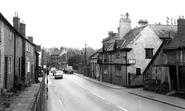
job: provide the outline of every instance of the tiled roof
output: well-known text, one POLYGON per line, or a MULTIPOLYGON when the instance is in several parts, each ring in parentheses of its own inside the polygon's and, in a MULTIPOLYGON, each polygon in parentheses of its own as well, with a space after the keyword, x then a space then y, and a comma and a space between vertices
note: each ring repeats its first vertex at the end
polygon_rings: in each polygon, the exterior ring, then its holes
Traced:
POLYGON ((54 55, 57 56, 58 54, 58 56, 64 51, 62 50, 58 50, 51 52, 51 55, 54 56, 54 55))
POLYGON ((161 38, 165 38, 174 37, 177 31, 177 25, 149 25, 157 35, 161 38))
POLYGON ((180 36, 176 35, 164 49, 164 50, 168 50, 181 48, 185 48, 185 34, 184 36, 180 36))
POLYGON ((107 42, 103 44, 103 48, 105 49, 102 50, 107 50, 110 46, 112 43, 111 42, 107 42))
POLYGON ((129 43, 134 40, 135 36, 136 38, 137 36, 146 26, 144 26, 137 28, 137 27, 129 31, 123 38, 123 40, 125 40, 124 44, 122 44, 121 49, 126 48, 129 43))

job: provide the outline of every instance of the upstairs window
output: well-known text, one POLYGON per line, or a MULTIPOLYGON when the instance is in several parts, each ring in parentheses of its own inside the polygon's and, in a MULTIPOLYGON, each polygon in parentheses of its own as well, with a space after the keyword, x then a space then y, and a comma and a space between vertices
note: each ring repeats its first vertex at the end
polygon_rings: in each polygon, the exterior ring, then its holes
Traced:
POLYGON ((153 48, 145 48, 145 58, 148 59, 152 59, 153 57, 153 48))

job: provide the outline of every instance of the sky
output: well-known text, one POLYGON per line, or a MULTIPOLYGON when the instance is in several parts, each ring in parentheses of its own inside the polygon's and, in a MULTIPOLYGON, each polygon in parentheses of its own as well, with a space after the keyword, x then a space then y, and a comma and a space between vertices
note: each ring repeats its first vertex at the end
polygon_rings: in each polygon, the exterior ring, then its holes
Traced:
POLYGON ((111 31, 118 32, 117 29, 119 25, 119 19, 121 18, 121 14, 125 15, 128 12, 130 16, 132 28, 136 27, 140 19, 147 19, 149 24, 153 24, 157 23, 166 24, 167 17, 172 18, 178 19, 180 15, 185 15, 185 9, 183 0, 1 0, 0 11, 9 22, 13 25, 13 17, 17 11, 19 17, 26 25, 26 36, 33 36, 33 42, 38 45, 43 45, 41 46, 46 48, 57 47, 65 47, 78 48, 80 49, 85 47, 85 43, 89 47, 96 49, 102 48, 102 39, 108 37, 108 32, 111 31))

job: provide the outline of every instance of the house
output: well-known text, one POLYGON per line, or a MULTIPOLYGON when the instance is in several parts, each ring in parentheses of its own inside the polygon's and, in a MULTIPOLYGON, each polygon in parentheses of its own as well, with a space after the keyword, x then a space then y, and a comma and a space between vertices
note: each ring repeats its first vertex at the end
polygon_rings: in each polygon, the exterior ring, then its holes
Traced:
POLYGON ((99 80, 100 78, 99 74, 100 76, 100 70, 98 62, 99 56, 99 51, 102 49, 100 49, 98 50, 89 57, 89 58, 90 72, 88 73, 90 73, 89 76, 89 77, 99 80))
POLYGON ((20 24, 20 19, 18 17, 16 12, 16 16, 13 19, 13 26, 8 22, 4 16, 0 13, 0 37, 1 41, 0 48, 0 73, 0 89, 7 89, 8 91, 14 88, 16 82, 20 82, 29 83, 35 80, 34 78, 35 78, 36 59, 35 50, 36 45, 28 40, 25 36, 25 24, 21 23, 20 24), (26 64, 29 61, 26 61, 27 56, 26 53, 26 48, 27 50, 29 46, 29 52, 28 52, 30 56, 29 58, 31 58, 30 63, 34 64, 32 68, 32 70, 30 70, 30 65, 26 64), (29 74, 27 74, 25 69, 27 66, 28 70, 33 72, 29 74), (30 76, 30 78, 27 77, 30 76))
POLYGON ((184 73, 185 65, 184 61, 185 47, 185 32, 185 27, 184 22, 185 24, 185 20, 184 18, 180 18, 178 19, 177 32, 171 39, 163 41, 163 44, 150 63, 144 72, 144 90, 155 91, 153 92, 161 93, 165 94, 172 91, 175 92, 185 92, 185 83, 184 85, 185 78, 184 73))
POLYGON ((131 21, 127 12, 125 16, 125 18, 121 17, 118 30, 118 33, 112 33, 112 35, 109 31, 109 37, 103 39, 102 44, 103 42, 102 52, 100 52, 102 63, 102 65, 100 65, 102 72, 100 76, 100 79, 102 74, 102 81, 123 86, 138 86, 143 85, 143 75, 142 75, 145 69, 148 65, 159 48, 162 44, 163 40, 165 37, 169 37, 169 33, 172 34, 176 33, 177 27, 178 26, 172 25, 164 25, 152 24, 148 24, 147 20, 139 20, 138 24, 135 28, 131 29, 131 21))
POLYGON ((60 59, 60 54, 64 51, 62 50, 54 50, 53 53, 52 51, 50 55, 51 67, 55 67, 56 69, 60 69, 60 61, 59 63, 60 59))
POLYGON ((33 42, 33 37, 30 36, 26 37, 26 32, 25 34, 26 28, 26 24, 20 22, 20 17, 19 19, 17 12, 13 18, 13 27, 19 32, 17 33, 15 35, 15 68, 15 80, 18 81, 24 81, 26 83, 30 84, 30 83, 35 81, 35 70, 38 66, 38 64, 36 64, 36 56, 37 58, 35 51, 36 53, 36 46, 33 42), (19 33, 19 36, 18 34, 19 33))
POLYGON ((54 67, 58 69, 62 69, 67 67, 67 63, 69 62, 67 62, 69 58, 75 55, 76 54, 72 51, 60 50, 56 50, 52 52, 51 53, 50 57, 51 63, 51 67, 54 67))
POLYGON ((181 93, 181 91, 185 93, 185 61, 185 21, 184 17, 180 17, 177 22, 178 22, 177 33, 173 39, 170 42, 164 49, 164 52, 167 56, 167 61, 165 65, 168 67, 169 71, 170 78, 170 82, 171 90, 180 91, 181 93))

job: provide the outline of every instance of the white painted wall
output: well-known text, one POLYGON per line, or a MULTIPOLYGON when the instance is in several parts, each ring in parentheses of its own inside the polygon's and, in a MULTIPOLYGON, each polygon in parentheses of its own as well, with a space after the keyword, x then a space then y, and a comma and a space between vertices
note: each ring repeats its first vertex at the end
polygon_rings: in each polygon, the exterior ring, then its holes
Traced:
POLYGON ((128 68, 127 72, 130 72, 131 74, 136 72, 136 68, 141 68, 141 73, 143 73, 143 72, 147 66, 148 64, 151 60, 152 59, 145 59, 145 48, 151 48, 155 49, 153 51, 153 55, 154 55, 162 43, 161 39, 160 39, 150 27, 151 26, 148 26, 144 28, 142 32, 138 35, 139 36, 135 38, 135 40, 128 45, 129 48, 133 48, 132 49, 129 53, 128 51, 128 59, 136 59, 136 64, 129 67, 128 68))

